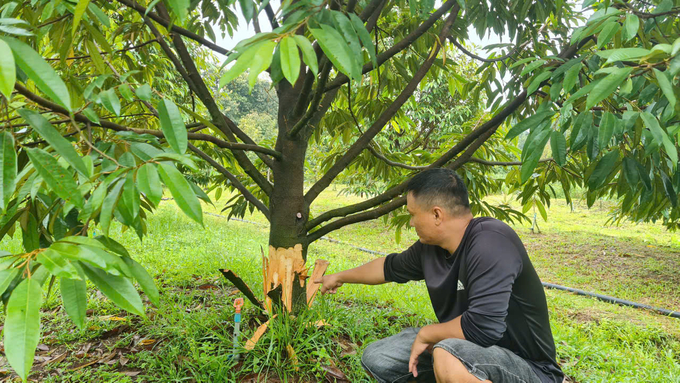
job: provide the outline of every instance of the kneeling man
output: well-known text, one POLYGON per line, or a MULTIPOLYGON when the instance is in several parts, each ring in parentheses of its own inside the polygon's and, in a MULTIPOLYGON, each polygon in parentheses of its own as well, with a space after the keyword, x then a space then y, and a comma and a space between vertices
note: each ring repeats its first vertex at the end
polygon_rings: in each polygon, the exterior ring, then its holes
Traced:
POLYGON ((362 366, 380 382, 405 382, 410 380, 446 382, 541 383, 562 383, 563 374, 557 363, 544 290, 537 274, 518 235, 505 223, 489 217, 473 218, 470 210, 467 189, 458 175, 447 169, 432 169, 416 175, 409 183, 407 189, 407 208, 412 217, 410 223, 415 229, 420 240, 402 253, 394 253, 356 268, 325 276, 316 282, 323 284, 321 293, 334 292, 344 283, 379 284, 387 282, 403 283, 413 280, 425 280, 431 301, 439 323, 417 329, 409 328, 398 334, 369 344, 362 357, 362 366))

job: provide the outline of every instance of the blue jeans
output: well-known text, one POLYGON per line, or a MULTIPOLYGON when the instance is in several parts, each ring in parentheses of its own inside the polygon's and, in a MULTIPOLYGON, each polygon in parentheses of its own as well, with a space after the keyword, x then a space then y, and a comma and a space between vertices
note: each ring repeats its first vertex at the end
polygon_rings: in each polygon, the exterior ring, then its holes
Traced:
MULTIPOLYGON (((470 373, 482 381, 487 379, 494 383, 540 383, 539 379, 527 362, 519 356, 508 350, 498 346, 482 347, 466 340, 451 338, 437 343, 433 348, 442 348, 461 361, 470 373)), ((380 383, 402 383, 414 379, 412 374, 408 370, 408 366, 412 345, 419 330, 418 328, 408 328, 398 334, 372 343, 364 350, 361 361, 363 367, 380 383)), ((417 382, 435 382, 432 355, 426 350, 419 358, 417 382)))

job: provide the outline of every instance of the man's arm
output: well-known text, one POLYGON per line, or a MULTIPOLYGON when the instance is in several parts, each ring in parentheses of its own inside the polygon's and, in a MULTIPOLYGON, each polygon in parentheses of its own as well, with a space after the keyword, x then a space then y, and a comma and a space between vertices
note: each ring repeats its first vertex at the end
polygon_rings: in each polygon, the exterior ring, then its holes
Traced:
POLYGON ((384 269, 385 257, 381 257, 358 267, 333 274, 323 276, 313 282, 322 284, 321 291, 322 295, 328 292, 334 293, 345 283, 352 283, 372 285, 382 284, 386 282, 384 274, 384 269))

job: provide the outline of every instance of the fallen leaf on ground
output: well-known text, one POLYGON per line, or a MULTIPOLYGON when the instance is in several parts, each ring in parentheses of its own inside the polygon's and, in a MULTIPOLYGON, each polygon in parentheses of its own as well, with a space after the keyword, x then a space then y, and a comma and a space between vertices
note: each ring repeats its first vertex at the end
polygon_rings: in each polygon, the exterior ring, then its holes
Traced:
POLYGON ((336 367, 328 366, 325 365, 320 367, 327 373, 326 377, 325 377, 327 381, 332 382, 334 381, 339 382, 349 382, 349 381, 345 374, 337 368, 336 367))
POLYGON ((139 342, 139 344, 142 346, 146 346, 151 345, 157 342, 156 341, 155 339, 144 339, 139 342))
POLYGON ((136 376, 142 373, 142 371, 122 371, 121 373, 127 376, 132 377, 136 376))

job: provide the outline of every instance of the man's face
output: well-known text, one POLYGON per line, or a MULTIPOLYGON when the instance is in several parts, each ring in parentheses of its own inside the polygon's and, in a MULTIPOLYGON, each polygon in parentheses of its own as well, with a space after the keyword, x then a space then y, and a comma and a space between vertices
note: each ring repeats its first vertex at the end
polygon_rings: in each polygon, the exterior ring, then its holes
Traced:
POLYGON ((407 209, 411 217, 410 222, 410 226, 414 228, 421 242, 425 244, 431 244, 436 245, 439 231, 436 224, 439 218, 436 215, 432 208, 425 208, 421 206, 410 191, 407 195, 407 209))

